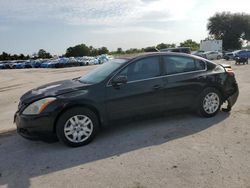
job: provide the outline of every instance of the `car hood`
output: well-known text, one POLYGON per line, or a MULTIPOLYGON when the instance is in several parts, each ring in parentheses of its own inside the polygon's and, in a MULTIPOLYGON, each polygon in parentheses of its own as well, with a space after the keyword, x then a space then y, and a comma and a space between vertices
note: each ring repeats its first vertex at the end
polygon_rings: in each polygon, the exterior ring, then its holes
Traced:
POLYGON ((87 89, 90 84, 83 83, 81 82, 77 79, 72 79, 74 80, 66 80, 54 82, 47 84, 31 90, 24 94, 20 99, 23 103, 29 103, 42 98, 49 97, 55 97, 55 96, 71 92, 76 91, 82 89, 87 89))

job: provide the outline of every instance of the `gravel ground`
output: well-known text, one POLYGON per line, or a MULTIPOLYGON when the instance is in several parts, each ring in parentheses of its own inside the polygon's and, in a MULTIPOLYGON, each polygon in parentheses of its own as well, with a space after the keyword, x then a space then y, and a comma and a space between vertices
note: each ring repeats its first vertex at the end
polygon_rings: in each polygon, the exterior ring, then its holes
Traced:
MULTIPOLYGON (((0 187, 25 187, 104 187, 144 188, 155 187, 202 187, 206 188, 215 187, 239 187, 250 188, 250 102, 249 98, 250 88, 250 65, 243 65, 237 66, 233 65, 240 88, 240 96, 231 113, 220 112, 216 117, 208 119, 199 117, 194 114, 178 114, 138 121, 132 123, 112 125, 102 131, 92 143, 86 146, 78 148, 69 148, 57 143, 46 143, 38 141, 28 141, 15 134, 13 122, 13 115, 17 107, 19 97, 27 90, 48 82, 58 80, 76 77, 93 68, 93 66, 62 69, 4 70, 0 72, 0 78, 2 82, 0 88, 0 176, 0 187)), ((226 64, 231 62, 221 61, 226 64)))

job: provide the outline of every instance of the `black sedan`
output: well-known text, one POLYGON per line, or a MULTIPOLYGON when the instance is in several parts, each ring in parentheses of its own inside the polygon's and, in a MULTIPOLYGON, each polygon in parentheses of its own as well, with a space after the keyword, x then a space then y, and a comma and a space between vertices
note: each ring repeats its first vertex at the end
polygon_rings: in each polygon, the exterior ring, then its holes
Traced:
POLYGON ((21 97, 19 105, 14 120, 17 126, 18 133, 24 137, 29 139, 46 138, 49 136, 56 136, 62 142, 70 146, 80 146, 88 143, 94 138, 100 127, 106 125, 113 120, 154 113, 170 110, 184 108, 188 108, 205 117, 211 117, 217 114, 221 107, 222 103, 227 102, 229 111, 236 101, 238 96, 238 88, 233 71, 229 65, 220 65, 199 57, 185 54, 166 52, 168 53, 161 52, 157 53, 150 53, 131 58, 119 59, 114 59, 98 67, 82 77, 51 83, 29 91, 21 97))

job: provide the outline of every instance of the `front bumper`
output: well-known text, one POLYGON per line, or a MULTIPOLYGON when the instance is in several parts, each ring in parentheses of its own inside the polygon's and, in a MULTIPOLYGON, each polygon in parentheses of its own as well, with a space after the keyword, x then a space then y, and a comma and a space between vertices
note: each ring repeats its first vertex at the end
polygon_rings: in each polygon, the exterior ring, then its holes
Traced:
POLYGON ((41 140, 48 141, 52 139, 56 138, 56 136, 54 132, 54 126, 55 118, 54 116, 50 114, 38 115, 23 115, 18 112, 16 112, 14 118, 14 122, 16 123, 17 129, 18 134, 27 139, 34 140, 41 140))

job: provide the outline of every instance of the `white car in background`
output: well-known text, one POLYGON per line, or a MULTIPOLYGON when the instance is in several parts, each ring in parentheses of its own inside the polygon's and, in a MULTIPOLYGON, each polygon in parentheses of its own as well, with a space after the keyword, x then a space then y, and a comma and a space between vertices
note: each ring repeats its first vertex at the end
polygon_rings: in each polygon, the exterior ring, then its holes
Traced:
POLYGON ((220 52, 216 51, 207 51, 208 52, 204 52, 202 55, 202 57, 203 57, 209 60, 221 59, 223 56, 224 55, 220 52))

